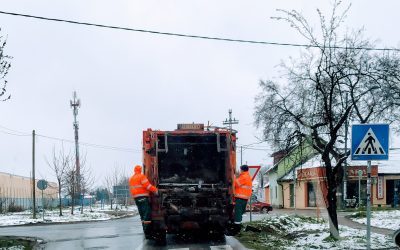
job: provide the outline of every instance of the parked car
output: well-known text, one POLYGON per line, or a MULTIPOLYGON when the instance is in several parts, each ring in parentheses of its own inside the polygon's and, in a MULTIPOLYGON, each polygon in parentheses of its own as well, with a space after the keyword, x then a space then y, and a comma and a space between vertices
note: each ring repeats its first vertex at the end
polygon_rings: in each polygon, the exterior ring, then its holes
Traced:
MULTIPOLYGON (((251 205, 252 207, 252 211, 255 211, 263 213, 267 213, 273 210, 272 206, 268 203, 256 200, 257 201, 253 201, 251 205)), ((250 204, 248 201, 247 207, 247 211, 250 211, 250 204)))

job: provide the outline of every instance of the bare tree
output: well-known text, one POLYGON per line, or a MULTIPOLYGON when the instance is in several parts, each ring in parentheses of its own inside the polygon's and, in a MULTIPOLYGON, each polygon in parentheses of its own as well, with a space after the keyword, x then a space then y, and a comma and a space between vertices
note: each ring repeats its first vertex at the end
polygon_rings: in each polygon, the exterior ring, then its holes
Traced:
POLYGON ((84 199, 85 195, 90 193, 94 183, 94 177, 90 167, 86 164, 86 157, 82 157, 81 163, 80 166, 80 178, 81 178, 80 182, 80 186, 82 198, 81 201, 81 213, 83 213, 84 199))
POLYGON ((64 149, 63 145, 57 155, 56 152, 55 147, 53 147, 53 153, 52 157, 51 162, 46 158, 46 161, 49 167, 52 169, 57 180, 58 185, 59 205, 59 216, 62 216, 62 188, 64 183, 63 180, 67 171, 69 166, 71 165, 72 159, 72 158, 70 153, 66 154, 64 150, 64 149))
POLYGON ((64 188, 66 193, 71 197, 71 214, 74 214, 74 209, 76 198, 77 190, 77 186, 76 173, 75 164, 69 164, 64 176, 63 181, 64 181, 63 188, 64 188))
POLYGON ((330 228, 331 236, 338 238, 337 202, 336 193, 338 185, 342 182, 343 163, 349 155, 349 151, 344 152, 341 142, 344 138, 344 125, 346 120, 356 123, 379 122, 391 123, 393 128, 398 129, 400 113, 399 109, 400 101, 400 57, 397 50, 374 50, 375 44, 368 39, 363 38, 363 30, 358 30, 340 35, 339 28, 345 18, 350 6, 339 12, 341 1, 334 1, 332 12, 327 19, 320 10, 317 10, 320 21, 319 25, 320 33, 316 32, 303 15, 296 11, 278 10, 283 15, 275 19, 286 21, 302 36, 309 42, 310 47, 304 50, 298 60, 292 59, 290 63, 281 64, 285 72, 282 78, 286 82, 261 81, 260 85, 262 90, 256 100, 255 116, 256 125, 263 128, 264 138, 274 144, 275 148, 281 149, 290 147, 307 138, 311 140, 312 146, 321 157, 326 169, 327 210, 330 217, 330 228))
POLYGON ((121 186, 125 187, 124 191, 124 195, 121 197, 118 198, 123 202, 121 203, 125 206, 129 205, 128 204, 128 201, 130 197, 129 190, 130 192, 129 185, 129 180, 130 176, 129 175, 126 171, 126 168, 122 168, 118 184, 116 185, 123 187, 121 186))
POLYGON ((114 197, 113 192, 114 187, 118 185, 121 181, 121 179, 123 176, 123 172, 122 172, 120 167, 118 164, 114 164, 114 166, 111 171, 111 172, 106 175, 104 180, 104 184, 107 188, 110 194, 110 201, 111 209, 113 209, 113 199, 117 197, 114 197))
POLYGON ((11 57, 5 54, 4 50, 6 45, 6 40, 2 37, 4 36, 0 36, 0 101, 5 101, 11 98, 11 95, 7 95, 7 89, 6 91, 7 84, 7 80, 5 80, 5 78, 11 66, 11 65, 10 61, 11 57))

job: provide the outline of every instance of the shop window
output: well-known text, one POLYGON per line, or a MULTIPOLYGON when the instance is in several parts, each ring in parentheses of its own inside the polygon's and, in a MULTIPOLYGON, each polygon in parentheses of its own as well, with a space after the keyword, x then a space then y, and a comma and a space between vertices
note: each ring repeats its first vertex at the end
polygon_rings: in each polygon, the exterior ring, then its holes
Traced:
POLYGON ((308 182, 307 185, 307 207, 316 207, 316 192, 315 183, 311 182, 308 182))
POLYGON ((362 205, 360 206, 365 206, 366 204, 366 194, 367 184, 366 180, 359 180, 361 181, 355 180, 350 180, 352 181, 348 181, 347 188, 347 198, 350 199, 356 199, 358 204, 362 205))
POLYGON ((294 184, 290 184, 290 207, 294 207, 294 184))
POLYGON ((399 203, 400 193, 400 180, 386 180, 386 198, 387 204, 392 206, 393 207, 398 207, 399 203))

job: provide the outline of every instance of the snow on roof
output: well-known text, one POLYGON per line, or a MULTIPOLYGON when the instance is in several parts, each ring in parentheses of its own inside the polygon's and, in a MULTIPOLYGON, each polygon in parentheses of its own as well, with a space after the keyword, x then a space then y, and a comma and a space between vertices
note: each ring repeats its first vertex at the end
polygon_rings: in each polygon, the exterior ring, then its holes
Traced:
POLYGON ((324 164, 321 158, 321 155, 316 155, 308 160, 304 163, 300 165, 297 169, 303 169, 319 167, 324 165, 324 164))
POLYGON ((400 149, 396 149, 398 148, 394 149, 390 149, 389 152, 389 160, 385 161, 372 161, 372 164, 377 164, 378 166, 378 174, 400 174, 400 149))
POLYGON ((301 164, 294 169, 296 171, 293 171, 293 169, 290 171, 284 176, 279 179, 283 181, 288 180, 293 180, 293 174, 294 172, 297 178, 297 170, 304 169, 313 168, 323 166, 323 163, 320 155, 316 155, 305 162, 306 163, 301 164))
MULTIPOLYGON (((378 165, 378 174, 400 174, 400 148, 398 149, 389 149, 389 160, 385 161, 381 160, 382 161, 372 161, 372 165, 378 165)), ((302 169, 313 168, 317 167, 324 166, 324 164, 321 158, 321 155, 316 155, 304 163, 297 167, 296 166, 295 172, 297 178, 297 170, 302 169)), ((362 165, 366 166, 367 162, 365 161, 352 161, 348 161, 348 166, 362 166, 362 165)), ((279 180, 293 180, 293 170, 290 171, 279 180)), ((336 165, 335 160, 332 160, 332 165, 336 165)))

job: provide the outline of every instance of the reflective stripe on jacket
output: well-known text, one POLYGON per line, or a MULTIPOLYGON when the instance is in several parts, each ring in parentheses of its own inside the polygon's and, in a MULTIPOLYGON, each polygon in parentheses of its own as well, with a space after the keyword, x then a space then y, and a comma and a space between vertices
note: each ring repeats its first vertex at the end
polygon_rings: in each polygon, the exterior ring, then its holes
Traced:
POLYGON ((235 197, 247 200, 250 199, 252 192, 252 182, 250 174, 249 175, 248 171, 243 171, 245 172, 241 172, 240 176, 237 178, 235 178, 235 197))
POLYGON ((139 197, 148 196, 150 192, 156 192, 157 188, 152 185, 151 185, 146 176, 140 173, 135 173, 129 180, 130 189, 131 195, 135 198, 139 197))

